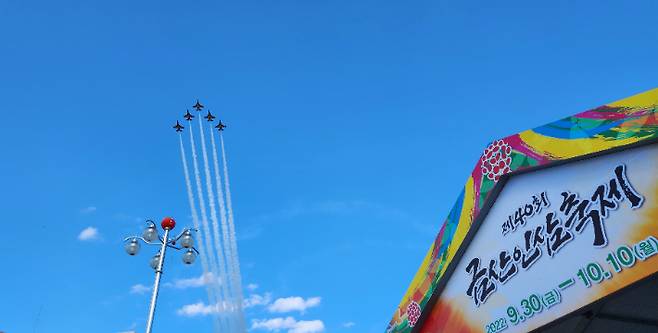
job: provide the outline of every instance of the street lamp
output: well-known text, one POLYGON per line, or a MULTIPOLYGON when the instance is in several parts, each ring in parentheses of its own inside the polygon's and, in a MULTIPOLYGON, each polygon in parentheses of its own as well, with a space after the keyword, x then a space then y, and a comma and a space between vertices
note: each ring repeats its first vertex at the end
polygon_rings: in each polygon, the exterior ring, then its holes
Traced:
POLYGON ((194 240, 192 236, 192 231, 196 231, 196 229, 186 228, 177 236, 173 238, 169 238, 169 233, 175 226, 175 220, 170 217, 166 217, 161 221, 161 226, 164 230, 164 236, 160 236, 157 230, 155 223, 151 220, 147 220, 147 226, 143 232, 142 237, 136 236, 131 236, 124 239, 125 244, 125 250, 129 255, 134 256, 139 252, 140 246, 140 240, 146 244, 160 246, 160 251, 150 259, 150 265, 155 271, 155 279, 147 324, 146 333, 151 333, 153 322, 160 281, 163 270, 163 266, 166 250, 168 248, 185 251, 181 260, 186 264, 192 264, 199 253, 194 247, 194 240), (180 239, 180 248, 175 245, 180 239))

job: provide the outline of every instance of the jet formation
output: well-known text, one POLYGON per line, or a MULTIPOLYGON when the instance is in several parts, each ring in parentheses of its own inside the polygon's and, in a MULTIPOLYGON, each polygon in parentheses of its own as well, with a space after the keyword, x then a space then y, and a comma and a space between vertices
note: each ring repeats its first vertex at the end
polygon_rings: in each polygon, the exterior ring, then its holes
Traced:
MULTIPOLYGON (((191 121, 195 117, 188 109, 183 116, 184 120, 191 121)), ((192 106, 197 112, 201 111, 204 107, 197 98, 196 103, 192 106)), ((174 124, 173 128, 178 132, 182 132, 185 127, 181 125, 177 119, 175 126, 174 124)), ((223 131, 227 126, 220 119, 219 122, 215 127, 219 131, 223 131)), ((210 113, 209 109, 207 115, 203 117, 209 122, 213 122, 216 117, 210 113)))

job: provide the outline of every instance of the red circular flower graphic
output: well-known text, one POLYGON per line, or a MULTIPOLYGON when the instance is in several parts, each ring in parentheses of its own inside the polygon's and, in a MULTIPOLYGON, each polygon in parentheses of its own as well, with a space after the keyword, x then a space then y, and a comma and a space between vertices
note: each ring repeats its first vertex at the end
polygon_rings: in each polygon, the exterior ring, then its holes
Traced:
POLYGON ((502 175, 510 172, 511 156, 512 149, 510 145, 501 140, 497 140, 486 148, 481 158, 481 168, 482 174, 488 178, 489 180, 498 181, 502 175))
POLYGON ((414 327, 420 317, 421 311, 420 307, 418 303, 414 301, 411 301, 407 307, 407 312, 409 327, 414 327))

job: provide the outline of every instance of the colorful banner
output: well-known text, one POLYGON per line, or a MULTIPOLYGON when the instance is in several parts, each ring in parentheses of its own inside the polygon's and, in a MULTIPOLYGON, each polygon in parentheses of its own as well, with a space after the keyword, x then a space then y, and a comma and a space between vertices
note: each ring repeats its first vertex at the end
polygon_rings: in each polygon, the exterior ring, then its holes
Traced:
MULTIPOLYGON (((638 184, 632 177, 645 177, 641 169, 656 166, 633 164, 637 171, 630 169, 632 157, 641 150, 616 153, 596 158, 598 179, 574 178, 570 181, 560 181, 560 172, 591 163, 583 161, 512 177, 502 192, 516 198, 501 205, 499 197, 489 214, 498 209, 502 215, 495 222, 487 216, 475 239, 485 230, 496 229, 493 248, 466 250, 451 279, 432 308, 426 308, 431 296, 462 243, 473 222, 478 216, 496 183, 507 173, 629 145, 658 137, 658 88, 650 91, 496 141, 487 147, 467 181, 464 189, 427 254, 387 328, 387 332, 411 332, 422 312, 428 311, 422 332, 500 332, 504 320, 510 332, 523 331, 537 327, 581 306, 580 299, 591 301, 651 273, 650 264, 642 260, 635 249, 648 246, 658 235, 653 230, 655 223, 644 226, 653 212, 654 192, 655 179, 642 178, 638 184), (577 193, 579 199, 587 198, 590 202, 601 181, 605 181, 609 188, 613 178, 621 188, 622 178, 618 178, 620 164, 628 181, 644 199, 639 207, 628 206, 631 198, 625 196, 617 202, 614 212, 608 207, 602 223, 587 222, 576 231, 577 222, 572 221, 569 227, 574 239, 553 250, 546 240, 558 237, 546 234, 547 228, 552 226, 551 232, 567 226, 543 221, 543 230, 529 236, 543 251, 542 258, 529 264, 525 238, 528 231, 533 231, 549 213, 565 224, 564 212, 559 209, 562 205, 562 192, 577 193), (545 184, 527 191, 508 192, 508 185, 520 182, 514 178, 530 177, 542 173, 553 182, 530 180, 527 184, 545 184), (496 281, 495 292, 482 294, 483 290, 491 290, 491 285, 486 283, 467 294, 471 282, 464 279, 469 263, 471 272, 479 273, 476 285, 482 284, 482 268, 489 281, 496 281), (500 270, 487 269, 493 258, 499 266, 501 261, 517 264, 517 273, 501 282, 500 270), (502 213, 515 205, 524 209, 528 203, 533 207, 531 214, 525 216, 523 224, 510 212, 502 213), (573 251, 586 251, 580 258, 557 270, 553 269, 558 257, 571 257, 573 251), (517 286, 534 285, 521 281, 544 273, 547 277, 539 289, 526 290, 517 286), (626 248, 633 251, 635 262, 629 268, 621 264, 630 261, 626 248), (611 269, 606 259, 611 252, 619 267, 611 269), (517 245, 526 257, 525 266, 518 256, 517 245), (585 280, 591 284, 579 292, 575 292, 585 280), (504 249, 512 257, 511 261, 500 255, 504 249), (476 257, 480 258, 479 266, 471 262, 476 257), (614 229, 620 226, 630 227, 621 231, 614 229), (572 277, 574 284, 563 286, 572 277), (621 223, 611 221, 621 219, 621 223)), ((654 148, 645 148, 656 156, 654 148)), ((647 261, 657 259, 644 255, 647 261)))

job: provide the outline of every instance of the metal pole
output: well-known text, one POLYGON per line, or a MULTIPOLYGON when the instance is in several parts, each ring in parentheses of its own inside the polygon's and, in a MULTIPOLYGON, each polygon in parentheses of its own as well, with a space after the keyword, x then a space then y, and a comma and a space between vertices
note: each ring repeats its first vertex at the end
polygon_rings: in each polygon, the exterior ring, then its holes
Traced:
POLYGON ((162 245, 160 252, 160 257, 158 265, 156 270, 155 279, 148 318, 146 330, 146 333, 151 333, 153 323, 157 297, 159 289, 159 285, 163 269, 163 265, 168 241, 168 236, 171 229, 165 229, 164 239, 162 245))

